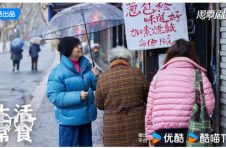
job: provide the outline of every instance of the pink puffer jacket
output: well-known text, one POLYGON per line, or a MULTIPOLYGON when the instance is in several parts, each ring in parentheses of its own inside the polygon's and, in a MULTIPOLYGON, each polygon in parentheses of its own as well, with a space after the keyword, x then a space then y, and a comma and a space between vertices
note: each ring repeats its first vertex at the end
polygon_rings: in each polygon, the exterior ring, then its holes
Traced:
POLYGON ((147 140, 152 140, 152 133, 157 130, 162 129, 184 128, 188 128, 188 124, 191 116, 192 110, 195 100, 195 88, 194 84, 195 78, 195 68, 199 68, 202 72, 204 93, 205 93, 205 101, 207 109, 208 115, 212 114, 215 106, 215 100, 211 84, 205 74, 206 70, 190 59, 185 57, 177 57, 172 59, 167 63, 161 67, 157 74, 154 77, 151 83, 148 96, 148 100, 146 113, 145 120, 145 128, 147 136, 147 140))

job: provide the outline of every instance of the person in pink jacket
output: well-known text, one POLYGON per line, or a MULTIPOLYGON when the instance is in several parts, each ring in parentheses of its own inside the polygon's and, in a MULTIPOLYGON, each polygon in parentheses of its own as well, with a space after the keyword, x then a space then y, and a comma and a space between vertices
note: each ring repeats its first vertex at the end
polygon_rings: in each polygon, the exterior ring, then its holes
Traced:
POLYGON ((186 138, 188 127, 189 121, 192 113, 192 109, 195 101, 195 88, 194 84, 195 80, 195 69, 200 69, 202 73, 204 91, 205 95, 205 101, 208 113, 210 116, 213 112, 215 105, 215 99, 212 88, 211 84, 205 74, 206 70, 199 65, 199 61, 198 56, 196 52, 196 48, 194 43, 183 39, 179 39, 169 48, 164 64, 159 70, 152 80, 149 90, 147 107, 146 111, 145 122, 145 129, 148 141, 150 146, 186 146, 186 138), (166 133, 172 133, 173 136, 175 132, 184 134, 184 143, 180 144, 172 143, 165 143, 165 139, 164 141, 163 138, 166 133), (153 135, 152 137, 153 132, 159 134, 162 138, 162 140, 155 144, 152 143, 153 135))

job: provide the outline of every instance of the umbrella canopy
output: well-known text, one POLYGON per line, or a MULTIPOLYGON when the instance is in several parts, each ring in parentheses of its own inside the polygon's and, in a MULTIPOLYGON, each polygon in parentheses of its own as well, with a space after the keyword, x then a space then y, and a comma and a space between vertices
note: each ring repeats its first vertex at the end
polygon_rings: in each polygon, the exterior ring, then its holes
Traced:
POLYGON ((39 45, 43 43, 43 38, 39 37, 34 37, 30 39, 30 42, 34 44, 38 44, 39 45))
POLYGON ((17 52, 15 51, 19 50, 23 48, 22 47, 24 46, 24 41, 20 38, 16 38, 12 40, 11 45, 11 51, 17 52))
MULTIPOLYGON (((77 36, 101 31, 124 23, 123 12, 119 9, 109 4, 105 3, 85 3, 83 4, 79 4, 68 8, 61 11, 54 16, 49 23, 47 27, 44 31, 43 36, 44 39, 57 39, 70 36, 77 36)), ((92 61, 92 65, 95 66, 93 59, 91 50, 90 49, 90 53, 92 61)), ((90 48, 90 45, 89 36, 87 35, 88 44, 90 48)))
POLYGON ((123 12, 119 9, 109 4, 105 3, 99 3, 101 4, 95 3, 96 4, 89 3, 85 3, 83 4, 78 4, 63 10, 58 13, 53 17, 45 30, 43 34, 43 38, 46 39, 52 39, 61 38, 69 36, 76 36, 94 32, 102 31, 102 30, 110 28, 124 23, 123 12))

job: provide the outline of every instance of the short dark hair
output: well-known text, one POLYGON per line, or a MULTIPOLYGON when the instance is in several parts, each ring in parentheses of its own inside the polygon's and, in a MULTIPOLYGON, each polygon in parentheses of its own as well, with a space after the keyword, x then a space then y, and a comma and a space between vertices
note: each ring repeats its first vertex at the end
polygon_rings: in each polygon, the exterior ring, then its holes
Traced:
POLYGON ((199 58, 197 52, 196 46, 194 42, 190 41, 187 41, 183 39, 179 39, 177 40, 176 40, 174 44, 168 49, 164 64, 165 64, 172 59, 176 57, 185 57, 189 58, 198 64, 200 64, 199 58))
POLYGON ((65 37, 61 39, 58 45, 58 51, 62 53, 64 56, 69 57, 71 54, 74 48, 75 47, 79 45, 80 44, 81 44, 80 40, 74 37, 65 37))

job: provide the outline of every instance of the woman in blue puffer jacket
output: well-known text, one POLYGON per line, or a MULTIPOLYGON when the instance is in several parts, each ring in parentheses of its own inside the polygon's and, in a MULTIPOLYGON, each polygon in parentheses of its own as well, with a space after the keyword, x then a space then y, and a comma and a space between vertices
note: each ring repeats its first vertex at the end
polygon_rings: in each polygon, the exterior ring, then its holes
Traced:
POLYGON ((80 42, 77 38, 71 37, 65 37, 60 41, 58 45, 58 49, 62 54, 61 60, 60 64, 55 67, 51 72, 49 76, 47 87, 47 96, 51 102, 55 107, 55 117, 59 126, 59 146, 92 146, 92 139, 91 122, 96 119, 97 113, 96 108, 94 104, 94 92, 96 88, 97 77, 99 73, 98 69, 92 67, 87 58, 83 56, 82 47, 80 42))

